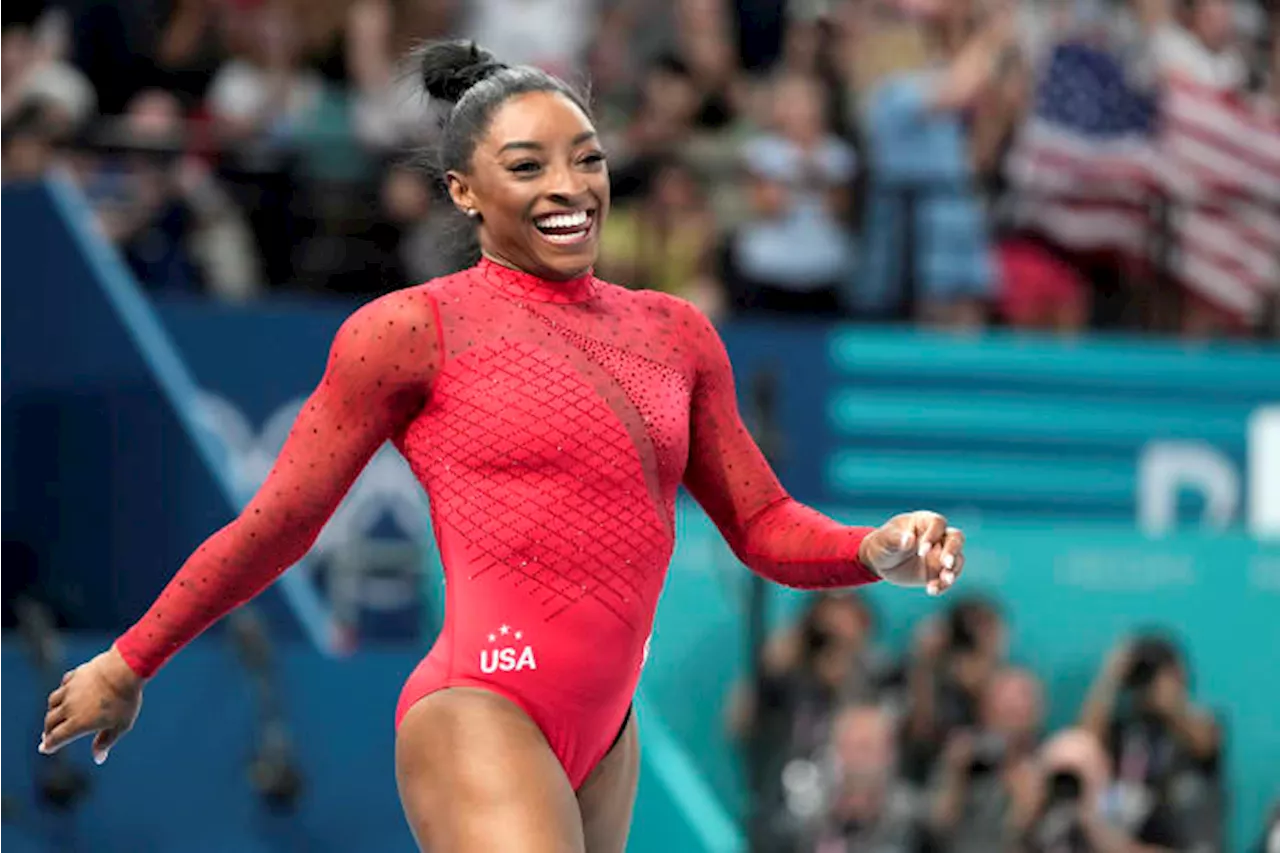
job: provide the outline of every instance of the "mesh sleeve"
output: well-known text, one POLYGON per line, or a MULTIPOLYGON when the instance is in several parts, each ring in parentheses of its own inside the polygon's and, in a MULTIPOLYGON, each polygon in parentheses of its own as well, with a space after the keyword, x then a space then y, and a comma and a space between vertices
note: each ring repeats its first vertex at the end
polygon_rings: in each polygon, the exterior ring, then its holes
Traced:
POLYGON ((334 338, 324 376, 301 410, 267 480, 237 518, 210 537, 190 556, 145 615, 117 640, 116 647, 132 669, 144 678, 153 675, 173 654, 230 611, 254 597, 305 554, 360 472, 380 446, 404 427, 425 402, 442 355, 435 301, 425 290, 417 289, 390 294, 363 307, 345 322, 334 338))
POLYGON ((860 585, 880 579, 858 561, 860 542, 874 528, 846 526, 794 500, 783 488, 739 416, 730 361, 717 332, 702 315, 690 306, 686 309, 697 316, 698 373, 692 399, 690 456, 683 483, 718 527, 737 557, 754 572, 788 587, 811 589, 860 585))

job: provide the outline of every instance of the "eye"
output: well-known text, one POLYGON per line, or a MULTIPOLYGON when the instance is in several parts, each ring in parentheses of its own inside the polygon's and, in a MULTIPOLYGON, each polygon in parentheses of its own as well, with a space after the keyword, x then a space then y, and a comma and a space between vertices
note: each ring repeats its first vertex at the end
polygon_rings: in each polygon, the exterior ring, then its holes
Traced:
POLYGON ((542 167, 535 161, 530 160, 519 162, 508 167, 510 172, 524 176, 531 175, 537 172, 542 167))
POLYGON ((606 158, 603 152, 596 151, 585 155, 580 161, 581 165, 592 167, 598 166, 604 163, 606 158))

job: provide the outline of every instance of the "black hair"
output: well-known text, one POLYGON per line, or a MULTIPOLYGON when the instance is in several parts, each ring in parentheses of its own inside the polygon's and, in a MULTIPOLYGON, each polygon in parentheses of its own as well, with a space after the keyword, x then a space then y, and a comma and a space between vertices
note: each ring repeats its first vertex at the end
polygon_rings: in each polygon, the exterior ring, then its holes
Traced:
POLYGON ((531 92, 557 92, 568 98, 590 118, 590 112, 586 97, 563 80, 537 68, 526 66, 508 66, 472 41, 434 41, 424 45, 415 52, 422 85, 431 99, 451 106, 443 118, 434 164, 442 178, 449 171, 467 172, 477 143, 485 132, 496 109, 509 98, 531 92))

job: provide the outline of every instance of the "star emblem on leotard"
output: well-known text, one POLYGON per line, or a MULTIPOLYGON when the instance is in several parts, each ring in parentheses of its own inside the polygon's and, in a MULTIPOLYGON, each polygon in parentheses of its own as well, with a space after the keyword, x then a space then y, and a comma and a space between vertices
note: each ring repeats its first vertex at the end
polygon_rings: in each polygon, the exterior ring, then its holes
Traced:
POLYGON ((503 624, 494 632, 490 632, 487 636, 488 642, 493 643, 506 639, 512 639, 516 641, 523 641, 523 630, 518 630, 507 624, 503 624))

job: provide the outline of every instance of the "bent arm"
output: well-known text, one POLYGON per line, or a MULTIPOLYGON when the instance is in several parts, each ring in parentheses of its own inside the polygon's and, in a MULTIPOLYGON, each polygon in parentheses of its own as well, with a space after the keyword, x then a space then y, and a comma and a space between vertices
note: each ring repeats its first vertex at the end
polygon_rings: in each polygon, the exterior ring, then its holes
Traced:
POLYGON ((792 588, 813 589, 853 586, 880 580, 878 575, 860 563, 858 556, 862 541, 874 528, 846 526, 794 500, 783 488, 743 423, 738 410, 731 367, 724 345, 708 320, 692 306, 683 305, 692 337, 699 351, 699 367, 691 405, 690 452, 684 483, 721 532, 736 556, 750 569, 768 579, 792 588))
POLYGON ((370 457, 414 416, 426 400, 440 358, 434 305, 428 293, 417 289, 391 294, 365 306, 346 321, 335 337, 325 374, 299 414, 275 464, 261 488, 236 519, 210 537, 190 556, 145 615, 116 641, 116 647, 129 666, 143 679, 152 676, 170 657, 224 615, 257 595, 306 553, 370 457))

